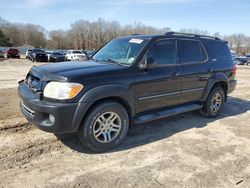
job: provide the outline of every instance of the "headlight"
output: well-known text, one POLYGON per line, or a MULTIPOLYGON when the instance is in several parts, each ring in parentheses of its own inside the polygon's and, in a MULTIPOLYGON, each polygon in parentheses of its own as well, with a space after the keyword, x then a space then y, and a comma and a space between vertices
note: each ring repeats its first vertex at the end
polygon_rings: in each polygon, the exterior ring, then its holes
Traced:
POLYGON ((77 96, 78 93, 83 89, 83 85, 78 83, 56 82, 50 82, 45 86, 44 93, 44 97, 55 99, 63 100, 67 99, 71 99, 77 96))

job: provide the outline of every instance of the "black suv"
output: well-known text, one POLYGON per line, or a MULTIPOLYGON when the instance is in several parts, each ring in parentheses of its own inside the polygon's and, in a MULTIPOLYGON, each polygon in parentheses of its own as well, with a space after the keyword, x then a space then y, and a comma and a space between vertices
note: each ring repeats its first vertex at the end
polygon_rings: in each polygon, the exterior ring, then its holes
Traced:
POLYGON ((235 75, 236 69, 226 42, 217 38, 207 36, 169 32, 163 35, 132 35, 114 39, 98 51, 89 61, 81 62, 68 62, 32 67, 24 81, 19 82, 18 92, 21 99, 21 110, 26 118, 42 130, 54 133, 62 133, 77 132, 83 145, 88 149, 99 152, 111 149, 120 144, 125 137, 130 125, 142 123, 193 110, 200 110, 204 116, 215 117, 222 111, 223 105, 227 98, 228 93, 232 92, 236 85, 235 75))
POLYGON ((34 48, 29 54, 29 59, 34 62, 47 62, 48 60, 47 54, 46 54, 44 50, 38 48, 34 48))

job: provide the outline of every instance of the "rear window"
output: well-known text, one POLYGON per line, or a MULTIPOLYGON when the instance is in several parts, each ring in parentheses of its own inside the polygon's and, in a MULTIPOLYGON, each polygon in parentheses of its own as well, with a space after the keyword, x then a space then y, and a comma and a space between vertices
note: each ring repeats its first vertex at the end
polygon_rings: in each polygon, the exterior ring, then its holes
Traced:
POLYGON ((82 52, 80 51, 72 51, 72 53, 77 54, 82 54, 82 52))
POLYGON ((228 47, 225 41, 221 41, 207 40, 204 44, 209 55, 210 59, 212 59, 212 61, 216 61, 223 62, 232 61, 232 57, 228 47))
POLYGON ((203 48, 202 47, 199 41, 193 40, 180 40, 180 44, 181 60, 182 63, 202 62, 206 59, 206 55, 203 48))
POLYGON ((18 52, 18 49, 9 49, 9 51, 18 52))

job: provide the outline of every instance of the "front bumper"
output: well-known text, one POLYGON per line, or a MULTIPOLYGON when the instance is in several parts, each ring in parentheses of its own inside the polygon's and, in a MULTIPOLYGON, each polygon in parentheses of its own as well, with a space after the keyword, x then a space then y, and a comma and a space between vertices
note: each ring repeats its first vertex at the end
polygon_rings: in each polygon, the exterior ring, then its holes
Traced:
POLYGON ((48 57, 45 56, 43 57, 36 56, 34 59, 38 62, 47 62, 48 61, 48 57))
POLYGON ((51 61, 54 62, 61 62, 67 60, 64 58, 51 58, 51 61))
POLYGON ((82 103, 65 103, 51 102, 42 100, 42 94, 38 92, 34 92, 30 89, 26 83, 23 82, 19 84, 18 93, 21 99, 20 106, 21 111, 28 121, 33 123, 40 129, 47 132, 58 133, 65 133, 76 132, 81 121, 86 111, 84 107, 88 107, 88 104, 82 103), (50 118, 52 116, 55 118, 50 118))

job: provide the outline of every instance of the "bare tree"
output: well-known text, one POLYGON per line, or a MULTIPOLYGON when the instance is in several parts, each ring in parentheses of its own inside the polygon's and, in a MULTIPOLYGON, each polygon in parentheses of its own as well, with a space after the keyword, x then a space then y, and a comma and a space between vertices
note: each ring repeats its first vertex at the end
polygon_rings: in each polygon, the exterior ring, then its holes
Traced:
MULTIPOLYGON (((162 28, 157 28, 145 25, 139 22, 134 22, 129 24, 123 25, 116 21, 108 21, 100 18, 95 21, 90 21, 82 19, 76 21, 72 23, 69 30, 58 30, 46 31, 43 27, 38 25, 30 24, 11 23, 5 20, 0 17, 0 28, 5 36, 9 39, 9 42, 15 46, 27 45, 31 45, 37 47, 42 47, 62 49, 98 49, 106 43, 115 38, 119 36, 129 35, 134 34, 162 34, 172 30, 168 27, 162 28)), ((210 35, 221 38, 228 41, 229 47, 234 50, 238 53, 242 52, 246 53, 250 53, 250 37, 248 37, 243 34, 235 34, 223 36, 218 32, 211 34, 208 31, 199 29, 181 29, 180 32, 206 35, 210 35)))
POLYGON ((225 37, 225 40, 227 40, 231 49, 233 49, 237 52, 235 53, 241 53, 243 48, 247 46, 246 45, 247 38, 244 34, 240 34, 241 33, 237 34, 233 34, 225 37))
POLYGON ((67 49, 68 45, 67 36, 67 32, 66 32, 62 30, 52 30, 51 32, 50 30, 48 37, 49 35, 49 41, 48 39, 46 47, 50 48, 61 49, 67 49))
POLYGON ((210 32, 209 31, 197 29, 196 28, 194 29, 180 29, 180 32, 185 33, 197 34, 204 35, 210 35, 210 32))

